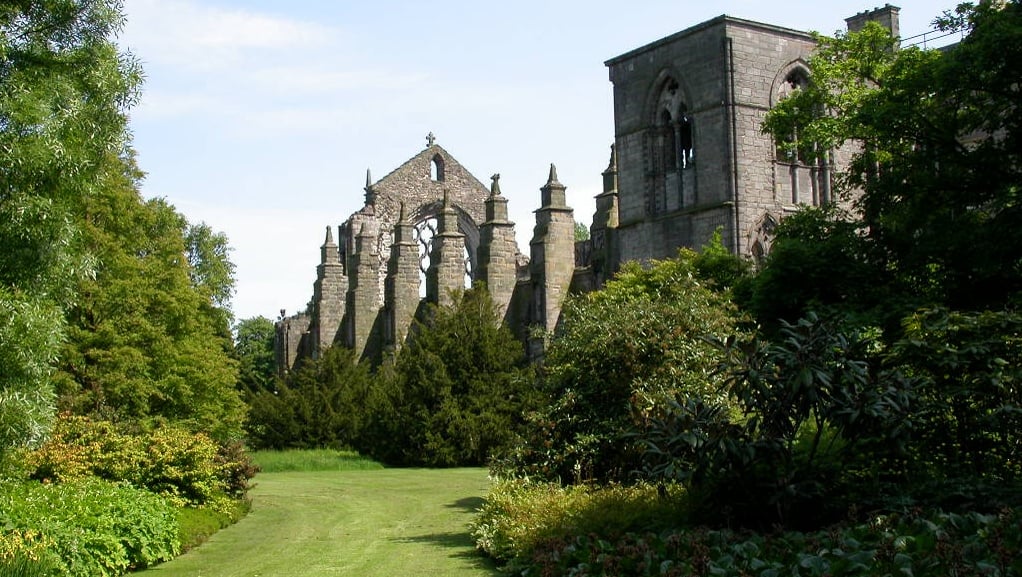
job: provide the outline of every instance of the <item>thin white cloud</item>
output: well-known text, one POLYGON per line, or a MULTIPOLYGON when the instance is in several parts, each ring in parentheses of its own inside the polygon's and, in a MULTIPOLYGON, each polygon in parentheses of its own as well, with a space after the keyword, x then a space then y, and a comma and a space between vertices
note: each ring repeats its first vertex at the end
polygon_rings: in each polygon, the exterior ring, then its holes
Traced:
POLYGON ((342 71, 319 65, 308 65, 288 66, 270 66, 257 69, 248 74, 248 78, 257 87, 290 94, 313 95, 328 94, 360 90, 395 90, 415 88, 428 80, 427 74, 390 73, 385 71, 342 71))
POLYGON ((233 67, 258 52, 269 50, 322 48, 333 43, 339 32, 335 29, 316 23, 256 12, 210 6, 191 0, 129 0, 125 3, 128 20, 122 39, 145 63, 164 64, 201 70, 216 70, 233 67))

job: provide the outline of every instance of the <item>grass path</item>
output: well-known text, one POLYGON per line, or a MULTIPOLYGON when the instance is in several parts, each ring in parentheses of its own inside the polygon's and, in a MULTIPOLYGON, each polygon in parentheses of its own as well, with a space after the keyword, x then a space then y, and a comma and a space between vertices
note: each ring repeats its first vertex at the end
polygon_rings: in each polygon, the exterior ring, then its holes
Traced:
POLYGON ((331 576, 390 577, 397 575, 490 577, 500 574, 475 551, 466 526, 486 493, 488 485, 486 469, 411 470, 407 469, 385 469, 372 471, 263 473, 255 478, 257 486, 252 490, 253 509, 242 521, 214 535, 208 542, 173 561, 139 573, 147 577, 308 577, 331 576))

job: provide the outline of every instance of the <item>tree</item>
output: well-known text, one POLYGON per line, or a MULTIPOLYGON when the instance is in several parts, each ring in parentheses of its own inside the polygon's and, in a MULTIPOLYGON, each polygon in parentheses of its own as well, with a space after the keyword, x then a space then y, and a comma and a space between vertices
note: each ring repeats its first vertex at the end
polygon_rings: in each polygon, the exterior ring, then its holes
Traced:
POLYGON ((352 350, 341 347, 334 347, 324 352, 320 358, 303 362, 300 368, 273 389, 262 388, 250 389, 248 396, 250 415, 247 425, 250 440, 255 447, 279 449, 292 448, 344 448, 359 447, 363 441, 363 431, 370 416, 369 403, 371 380, 368 364, 358 362, 352 350))
POLYGON ((123 21, 117 1, 46 0, 7 2, 0 6, 0 255, 0 383, 0 457, 12 446, 36 441, 42 436, 53 409, 53 392, 48 379, 63 336, 63 310, 76 299, 77 279, 88 275, 89 263, 79 244, 70 215, 77 199, 93 193, 109 157, 122 151, 127 138, 125 110, 137 100, 141 71, 134 59, 117 49, 112 40, 123 21))
POLYGON ((187 220, 162 199, 142 200, 137 186, 140 175, 129 161, 122 162, 119 171, 107 170, 96 193, 82 199, 79 226, 85 246, 98 258, 95 276, 80 282, 80 301, 69 310, 70 330, 59 372, 62 406, 79 414, 130 420, 168 419, 222 438, 239 436, 245 408, 236 389, 238 366, 230 355, 233 344, 221 317, 210 312, 215 308, 209 291, 195 285, 187 254, 186 240, 187 220))
MULTIPOLYGON (((838 180, 841 190, 854 195, 855 219, 863 234, 853 257, 884 276, 894 299, 906 302, 904 313, 924 304, 976 310, 1018 305, 1022 279, 1022 209, 1018 202, 1022 177, 1022 115, 1017 78, 1022 74, 1022 10, 1018 1, 963 5, 937 22, 945 27, 968 27, 971 33, 959 44, 941 52, 907 48, 895 51, 888 32, 873 23, 860 32, 820 39, 820 48, 809 61, 813 74, 809 87, 795 92, 768 114, 764 129, 779 139, 797 126, 804 141, 816 144, 803 154, 819 154, 843 145, 854 152, 847 170, 838 180)), ((822 263, 826 271, 840 273, 835 266, 822 263)))
POLYGON ((235 328, 235 353, 240 363, 239 374, 239 387, 245 390, 253 392, 263 390, 273 391, 276 377, 276 366, 274 353, 275 327, 274 323, 265 317, 259 316, 240 321, 235 328))
POLYGON ((574 225, 574 238, 576 242, 581 241, 585 241, 590 239, 590 234, 589 227, 583 223, 575 220, 574 225))
POLYGON ((235 265, 230 259, 231 248, 227 236, 221 232, 215 232, 206 222, 195 224, 188 224, 185 231, 186 253, 189 266, 189 274, 193 287, 203 295, 205 301, 209 303, 207 312, 226 334, 232 322, 231 303, 235 286, 235 265))
POLYGON ((392 378, 378 380, 377 386, 385 388, 376 402, 371 433, 373 455, 396 464, 437 466, 480 465, 509 446, 523 423, 525 414, 536 407, 538 400, 521 343, 501 321, 501 316, 485 288, 478 285, 457 295, 451 307, 432 307, 425 322, 417 325, 412 342, 398 353, 392 378))

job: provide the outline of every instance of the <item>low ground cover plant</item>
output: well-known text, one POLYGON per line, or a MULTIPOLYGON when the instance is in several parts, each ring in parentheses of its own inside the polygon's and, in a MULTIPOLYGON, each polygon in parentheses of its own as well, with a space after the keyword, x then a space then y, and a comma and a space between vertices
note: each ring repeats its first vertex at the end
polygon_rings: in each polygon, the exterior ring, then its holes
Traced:
POLYGON ((53 568, 61 577, 102 577, 120 575, 130 570, 142 568, 173 558, 180 550, 175 508, 165 499, 148 491, 93 478, 85 478, 65 483, 8 482, 0 486, 0 571, 15 571, 17 567, 32 571, 53 568))
POLYGON ((755 533, 704 529, 676 530, 659 533, 578 534, 539 541, 528 557, 513 561, 509 571, 522 577, 554 575, 591 576, 719 576, 724 577, 797 575, 801 577, 899 575, 918 577, 975 576, 1005 576, 1022 574, 1022 517, 1017 510, 1006 510, 997 515, 928 513, 913 512, 901 515, 877 516, 863 523, 845 524, 814 532, 755 533))
POLYGON ((202 542, 214 532, 240 519, 248 511, 247 490, 258 469, 240 443, 215 441, 209 437, 169 423, 150 426, 120 424, 64 414, 57 419, 50 438, 36 450, 23 453, 22 467, 0 486, 0 577, 31 577, 36 575, 85 576, 118 575, 172 558, 183 549, 202 542))

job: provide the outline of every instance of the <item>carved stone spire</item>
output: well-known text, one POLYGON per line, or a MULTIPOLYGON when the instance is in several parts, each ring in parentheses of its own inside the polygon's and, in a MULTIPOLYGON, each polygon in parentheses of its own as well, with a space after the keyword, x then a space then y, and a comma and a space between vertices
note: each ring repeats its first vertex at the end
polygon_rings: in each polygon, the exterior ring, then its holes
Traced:
POLYGON ((603 177, 603 192, 605 193, 615 191, 617 190, 617 160, 616 147, 613 143, 611 146, 611 154, 609 163, 607 169, 602 173, 603 177))
POLYGON ((441 214, 438 224, 438 233, 458 233, 458 214, 451 203, 450 199, 449 190, 445 188, 444 193, 441 214))
POLYGON ((565 186, 558 181, 555 164, 551 163, 549 175, 547 183, 541 189, 541 203, 542 207, 554 207, 561 208, 566 206, 565 186))
POLYGON ((372 182, 371 172, 369 168, 367 168, 366 175, 366 181, 364 189, 365 193, 365 201, 366 205, 374 205, 376 198, 376 193, 373 187, 372 182))
POLYGON ((398 244, 412 241, 414 233, 413 228, 407 217, 407 211, 405 203, 402 201, 400 204, 399 218, 394 228, 394 243, 398 244))
POLYGON ((339 264, 339 257, 338 248, 334 240, 331 226, 327 226, 324 244, 321 247, 321 264, 339 264))
POLYGON ((496 197, 501 195, 499 184, 500 175, 501 174, 497 173, 491 176, 492 181, 491 186, 490 192, 492 197, 496 197))
POLYGON ((560 183, 558 180, 555 163, 551 163, 550 168, 549 175, 547 183, 547 186, 555 185, 560 187, 560 183))

